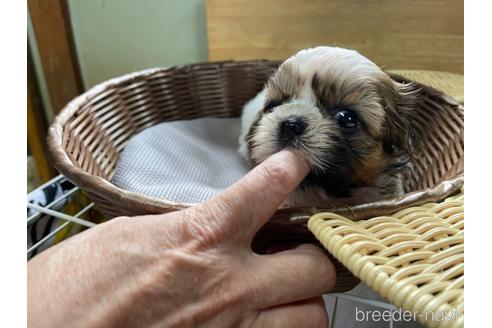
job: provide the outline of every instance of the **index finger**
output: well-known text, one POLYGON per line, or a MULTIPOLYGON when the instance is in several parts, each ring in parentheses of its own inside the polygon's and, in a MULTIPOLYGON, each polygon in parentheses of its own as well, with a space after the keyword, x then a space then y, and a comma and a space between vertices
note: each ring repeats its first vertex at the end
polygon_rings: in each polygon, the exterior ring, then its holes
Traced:
POLYGON ((257 166, 239 181, 203 205, 222 209, 220 212, 224 213, 228 220, 234 220, 235 224, 239 224, 242 229, 250 230, 252 235, 258 231, 270 218, 286 198, 302 181, 309 172, 309 167, 307 163, 296 151, 290 150, 283 150, 268 158, 257 166))

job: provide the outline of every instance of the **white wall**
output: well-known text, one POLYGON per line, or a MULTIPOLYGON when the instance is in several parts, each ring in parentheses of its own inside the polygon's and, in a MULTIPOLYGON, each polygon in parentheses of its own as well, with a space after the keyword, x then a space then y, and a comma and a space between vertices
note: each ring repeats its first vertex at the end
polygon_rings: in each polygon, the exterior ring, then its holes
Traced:
POLYGON ((206 27, 205 0, 68 0, 77 55, 81 69, 83 82, 86 88, 110 78, 134 71, 150 67, 172 65, 207 61, 208 57, 206 27))

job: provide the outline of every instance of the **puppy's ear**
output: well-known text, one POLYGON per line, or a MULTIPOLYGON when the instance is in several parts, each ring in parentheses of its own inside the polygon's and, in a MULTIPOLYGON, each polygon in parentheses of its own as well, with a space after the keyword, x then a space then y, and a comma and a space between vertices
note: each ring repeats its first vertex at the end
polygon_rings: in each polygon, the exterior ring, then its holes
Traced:
POLYGON ((386 113, 383 136, 384 150, 389 153, 397 151, 402 151, 410 155, 412 154, 417 142, 412 122, 420 100, 418 96, 419 92, 419 88, 413 83, 399 83, 390 78, 383 83, 381 93, 382 95, 386 113))

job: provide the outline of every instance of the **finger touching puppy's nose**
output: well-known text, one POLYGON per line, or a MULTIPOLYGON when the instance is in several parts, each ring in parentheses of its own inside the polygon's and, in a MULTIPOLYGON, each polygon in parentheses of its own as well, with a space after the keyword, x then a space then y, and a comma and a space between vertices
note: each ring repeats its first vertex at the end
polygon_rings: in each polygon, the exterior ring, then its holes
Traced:
POLYGON ((309 167, 306 161, 294 150, 283 150, 273 155, 257 166, 238 182, 221 193, 207 203, 213 207, 219 207, 225 210, 225 215, 241 222, 235 222, 245 229, 250 231, 252 237, 261 226, 263 226, 274 213, 285 199, 301 182, 309 171, 309 167))

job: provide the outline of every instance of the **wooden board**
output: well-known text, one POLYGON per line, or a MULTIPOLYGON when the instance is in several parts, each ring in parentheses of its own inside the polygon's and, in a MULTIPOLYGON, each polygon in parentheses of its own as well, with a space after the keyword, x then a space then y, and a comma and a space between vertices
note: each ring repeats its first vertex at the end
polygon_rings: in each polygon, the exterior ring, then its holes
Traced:
POLYGON ((208 0, 207 5, 207 23, 210 60, 284 59, 303 48, 319 45, 333 45, 355 49, 378 64, 388 69, 415 69, 436 70, 463 73, 464 52, 463 37, 463 0, 315 0, 311 1, 291 0, 208 0))
POLYGON ((71 100, 83 91, 80 74, 73 43, 68 11, 66 0, 28 0, 29 11, 35 35, 43 70, 53 109, 56 114, 71 100))

